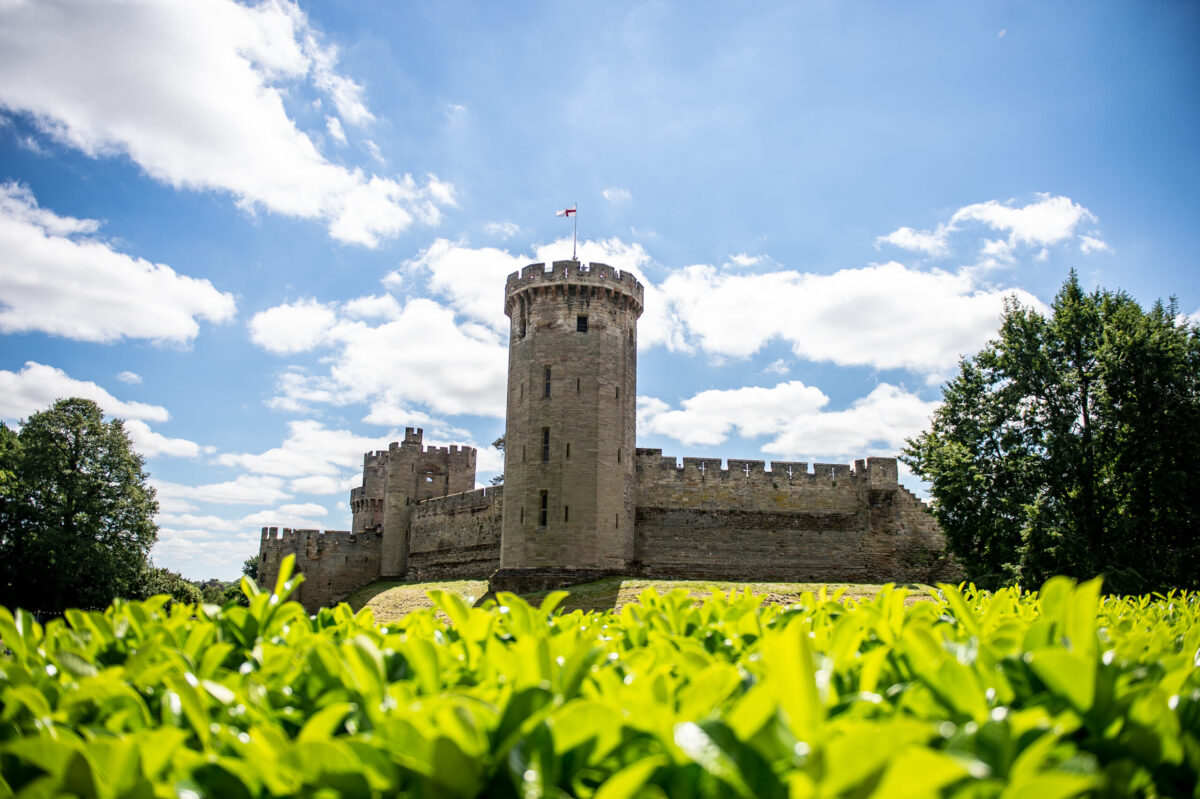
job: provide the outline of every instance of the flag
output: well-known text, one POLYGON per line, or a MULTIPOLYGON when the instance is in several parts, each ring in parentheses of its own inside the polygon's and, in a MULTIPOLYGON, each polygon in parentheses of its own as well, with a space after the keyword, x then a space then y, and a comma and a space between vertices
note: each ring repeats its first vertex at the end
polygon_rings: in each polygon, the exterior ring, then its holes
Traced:
POLYGON ((570 217, 576 214, 576 207, 566 209, 562 210, 556 212, 556 216, 563 217, 570 217))

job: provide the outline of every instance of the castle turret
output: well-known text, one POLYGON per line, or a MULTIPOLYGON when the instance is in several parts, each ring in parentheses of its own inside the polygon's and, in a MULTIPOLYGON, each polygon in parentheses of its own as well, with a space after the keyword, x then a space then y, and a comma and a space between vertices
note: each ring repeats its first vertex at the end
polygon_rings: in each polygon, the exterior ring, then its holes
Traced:
POLYGON ((548 272, 542 264, 533 264, 507 278, 504 310, 511 319, 506 428, 505 497, 502 527, 501 574, 542 569, 621 570, 634 560, 636 356, 636 326, 643 307, 643 286, 629 273, 622 273, 607 265, 558 260, 548 272))
MULTIPOLYGON (((381 520, 383 537, 381 551, 380 578, 403 579, 407 571, 411 510, 413 504, 422 500, 474 489, 477 451, 471 447, 423 447, 423 429, 406 428, 404 441, 391 443, 386 454, 386 468, 383 479, 382 510, 381 520)), ((366 467, 364 467, 364 490, 367 482, 366 467)))

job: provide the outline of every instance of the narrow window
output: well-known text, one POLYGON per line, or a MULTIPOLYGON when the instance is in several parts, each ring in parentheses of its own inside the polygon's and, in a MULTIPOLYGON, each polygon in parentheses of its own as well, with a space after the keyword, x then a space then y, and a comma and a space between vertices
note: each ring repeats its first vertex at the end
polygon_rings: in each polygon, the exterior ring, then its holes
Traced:
POLYGON ((519 520, 522 525, 524 521, 524 508, 522 505, 520 508, 520 513, 519 520))
POLYGON ((548 493, 545 489, 540 492, 540 516, 539 525, 543 527, 547 526, 548 514, 548 493))
POLYGON ((569 522, 569 506, 564 505, 564 524, 569 522))
POLYGON ((542 461, 547 463, 550 459, 550 427, 542 427, 542 461))
POLYGON ((577 332, 584 333, 588 333, 588 317, 585 315, 577 316, 577 332))
POLYGON ((577 377, 577 384, 576 386, 577 390, 577 394, 581 392, 581 379, 577 377))
POLYGON ((520 389, 519 398, 521 400, 523 400, 524 392, 524 386, 523 381, 520 385, 520 389))
POLYGON ((547 366, 545 370, 544 397, 548 399, 551 395, 551 367, 547 366))
POLYGON ((615 514, 615 528, 619 528, 619 514, 615 514))
POLYGON ((618 400, 620 399, 620 390, 618 386, 615 391, 615 399, 618 400))
POLYGON ((522 445, 522 463, 526 462, 526 449, 525 445, 522 445))
POLYGON ((568 442, 565 446, 565 456, 568 460, 570 457, 570 443, 568 442))
POLYGON ((618 448, 617 453, 617 463, 620 464, 622 460, 622 453, 621 448, 618 448))

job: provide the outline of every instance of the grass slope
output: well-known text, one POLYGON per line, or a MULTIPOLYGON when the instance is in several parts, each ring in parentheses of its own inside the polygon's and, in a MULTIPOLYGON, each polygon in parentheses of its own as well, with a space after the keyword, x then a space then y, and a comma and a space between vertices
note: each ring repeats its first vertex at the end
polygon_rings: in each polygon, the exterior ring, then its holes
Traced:
MULTIPOLYGON (((844 584, 666 580, 612 577, 567 588, 568 598, 560 605, 566 610, 609 610, 634 602, 645 589, 651 588, 661 595, 675 589, 683 589, 698 600, 708 597, 713 590, 724 592, 749 590, 754 594, 766 596, 765 604, 787 604, 796 602, 804 592, 817 592, 823 587, 831 594, 842 589, 846 597, 870 599, 883 587, 878 584, 844 584)), ((443 590, 458 594, 469 602, 478 603, 488 596, 487 582, 482 580, 460 580, 411 583, 380 582, 364 587, 349 598, 348 602, 355 611, 365 606, 371 607, 377 621, 384 622, 396 620, 411 611, 433 606, 425 592, 432 590, 443 590)), ((924 586, 913 585, 906 604, 922 601, 924 586)), ((534 604, 539 604, 546 591, 525 596, 534 604)))

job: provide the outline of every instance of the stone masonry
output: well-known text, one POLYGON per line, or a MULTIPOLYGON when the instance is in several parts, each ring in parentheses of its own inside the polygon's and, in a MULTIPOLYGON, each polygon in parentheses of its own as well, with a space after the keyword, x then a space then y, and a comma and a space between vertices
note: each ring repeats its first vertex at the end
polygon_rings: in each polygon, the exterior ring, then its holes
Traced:
POLYGON ((557 261, 549 268, 535 263, 508 277, 504 300, 510 326, 504 486, 475 489, 476 449, 469 447, 422 447, 423 430, 408 428, 403 441, 364 456, 363 485, 351 491, 352 531, 262 529, 259 585, 272 586, 282 557, 293 553, 306 580, 298 597, 310 611, 337 602, 376 579, 489 579, 493 590, 536 591, 614 574, 733 580, 903 582, 957 579, 960 572, 946 554, 944 536, 923 503, 898 484, 896 458, 868 458, 849 465, 788 462, 685 457, 681 464, 656 449, 635 449, 637 323, 643 308, 643 287, 632 275, 603 264, 557 261))

